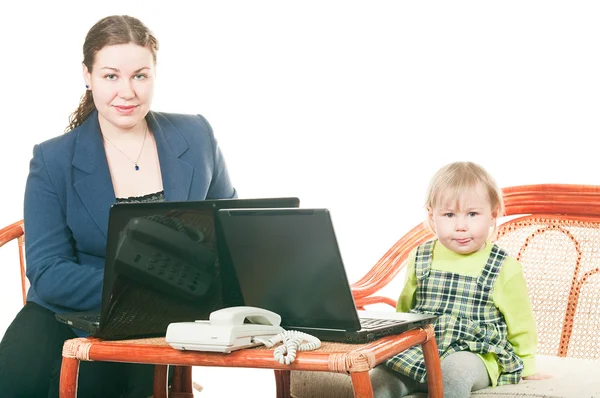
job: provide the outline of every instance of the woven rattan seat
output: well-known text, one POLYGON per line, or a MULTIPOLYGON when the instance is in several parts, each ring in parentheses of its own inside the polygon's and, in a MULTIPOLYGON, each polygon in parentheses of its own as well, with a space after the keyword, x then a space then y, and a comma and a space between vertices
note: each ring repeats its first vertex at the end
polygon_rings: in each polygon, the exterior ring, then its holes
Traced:
MULTIPOLYGON (((508 187, 503 190, 506 210, 497 232, 497 243, 522 263, 538 327, 539 343, 538 354, 558 359, 551 364, 559 363, 566 367, 574 366, 570 359, 581 359, 582 369, 590 361, 595 364, 581 379, 592 379, 597 376, 600 365, 600 238, 600 186, 553 184, 508 187)), ((399 239, 366 275, 352 286, 358 308, 377 303, 385 303, 394 308, 397 300, 380 296, 376 293, 390 283, 405 266, 410 250, 433 237, 433 233, 421 223, 399 239)), ((291 381, 292 396, 296 398, 313 398, 318 397, 339 398, 348 396, 347 380, 339 375, 326 375, 313 372, 292 372, 291 381)), ((557 390, 555 383, 565 384, 565 378, 526 382, 523 389, 514 386, 483 390, 474 395, 487 396, 486 391, 495 396, 599 396, 596 389, 592 393, 568 391, 563 395, 544 395, 557 390), (536 393, 536 386, 545 391, 536 393)), ((585 383, 575 379, 572 384, 579 386, 585 383)))

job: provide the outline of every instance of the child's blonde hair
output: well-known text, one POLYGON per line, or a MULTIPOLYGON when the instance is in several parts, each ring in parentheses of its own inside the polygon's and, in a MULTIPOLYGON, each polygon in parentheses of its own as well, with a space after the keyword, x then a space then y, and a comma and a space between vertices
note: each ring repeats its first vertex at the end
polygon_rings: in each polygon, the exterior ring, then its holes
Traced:
MULTIPOLYGON (((499 218, 504 212, 504 205, 502 192, 491 175, 481 166, 472 162, 455 162, 442 167, 433 177, 428 187, 425 205, 426 209, 429 211, 437 205, 441 199, 442 194, 447 194, 443 199, 450 200, 458 200, 462 194, 473 189, 478 185, 482 186, 488 194, 492 212, 496 211, 499 218)), ((495 226, 492 235, 497 231, 495 226)), ((432 229, 428 219, 427 224, 432 229)))

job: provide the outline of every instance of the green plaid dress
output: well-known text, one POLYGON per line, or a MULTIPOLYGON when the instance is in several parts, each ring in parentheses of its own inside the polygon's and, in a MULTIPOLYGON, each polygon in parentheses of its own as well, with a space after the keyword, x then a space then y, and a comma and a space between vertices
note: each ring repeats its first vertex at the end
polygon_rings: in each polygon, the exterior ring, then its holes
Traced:
MULTIPOLYGON (((479 276, 475 277, 431 269, 435 241, 429 241, 419 246, 416 251, 415 270, 417 280, 416 305, 410 312, 434 314, 438 315, 434 330, 440 358, 443 359, 454 352, 465 351, 482 354, 495 353, 500 369, 500 375, 496 384, 515 384, 519 382, 523 368, 523 362, 514 352, 512 346, 507 339, 507 327, 502 314, 495 306, 492 298, 493 286, 507 253, 494 244, 486 264, 479 276)), ((422 383, 426 382, 426 372, 421 346, 415 346, 387 360, 385 364, 393 370, 410 377, 422 383)))

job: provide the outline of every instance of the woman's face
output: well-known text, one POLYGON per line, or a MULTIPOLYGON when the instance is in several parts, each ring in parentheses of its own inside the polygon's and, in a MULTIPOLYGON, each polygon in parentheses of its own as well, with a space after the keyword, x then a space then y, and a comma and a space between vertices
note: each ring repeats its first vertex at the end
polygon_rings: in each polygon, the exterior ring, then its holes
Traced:
POLYGON ((84 64, 83 68, 84 80, 92 92, 95 105, 99 113, 100 125, 108 127, 107 123, 122 131, 132 129, 144 119, 150 108, 153 96, 155 75, 155 66, 152 53, 148 48, 130 43, 128 44, 106 46, 96 53, 95 60, 91 73, 84 64))

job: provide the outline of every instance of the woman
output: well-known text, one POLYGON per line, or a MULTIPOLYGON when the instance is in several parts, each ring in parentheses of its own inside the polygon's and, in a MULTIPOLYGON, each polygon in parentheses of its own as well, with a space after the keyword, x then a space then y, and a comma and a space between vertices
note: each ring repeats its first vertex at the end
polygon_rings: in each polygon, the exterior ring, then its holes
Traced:
MULTIPOLYGON (((77 336, 71 328, 56 321, 54 314, 60 312, 96 310, 100 307, 109 208, 114 202, 131 201, 195 200, 236 197, 223 157, 208 123, 202 116, 171 114, 150 111, 153 94, 158 43, 152 32, 140 21, 130 16, 110 16, 99 21, 89 30, 84 43, 83 75, 87 89, 77 110, 72 114, 66 134, 35 146, 26 187, 24 216, 26 232, 27 275, 31 284, 26 304, 9 327, 0 344, 0 389, 3 397, 38 397, 57 396, 63 341, 77 336)), ((152 394, 153 366, 86 362, 81 364, 78 391, 82 397, 111 396, 144 397, 152 394)))

